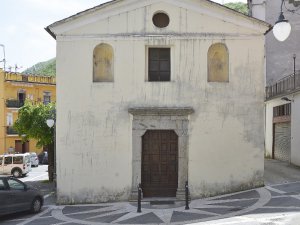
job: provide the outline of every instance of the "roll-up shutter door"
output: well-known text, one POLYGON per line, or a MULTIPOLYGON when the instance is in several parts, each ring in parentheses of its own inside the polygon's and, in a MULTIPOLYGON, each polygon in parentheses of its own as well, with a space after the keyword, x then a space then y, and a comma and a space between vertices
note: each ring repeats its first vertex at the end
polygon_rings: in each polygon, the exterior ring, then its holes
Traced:
POLYGON ((291 124, 290 122, 286 122, 284 123, 279 123, 275 124, 275 132, 274 139, 275 137, 274 144, 274 158, 281 161, 290 162, 291 154, 291 124))

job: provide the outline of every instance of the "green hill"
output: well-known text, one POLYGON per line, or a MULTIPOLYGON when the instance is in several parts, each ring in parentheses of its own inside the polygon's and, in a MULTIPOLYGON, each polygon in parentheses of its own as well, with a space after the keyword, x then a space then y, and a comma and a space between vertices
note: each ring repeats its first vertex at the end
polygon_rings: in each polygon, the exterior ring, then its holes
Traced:
POLYGON ((56 58, 54 58, 44 62, 40 62, 36 64, 22 72, 24 74, 28 74, 48 76, 56 76, 56 58))
POLYGON ((248 15, 249 9, 248 10, 248 5, 246 3, 238 2, 236 3, 231 3, 223 4, 227 7, 242 13, 248 15))

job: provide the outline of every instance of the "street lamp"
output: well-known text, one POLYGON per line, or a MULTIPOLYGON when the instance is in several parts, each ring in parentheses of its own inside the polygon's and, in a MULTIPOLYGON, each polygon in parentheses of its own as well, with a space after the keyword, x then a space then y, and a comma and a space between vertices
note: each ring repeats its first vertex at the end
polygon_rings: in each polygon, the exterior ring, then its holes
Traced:
POLYGON ((54 119, 47 119, 46 122, 48 127, 51 128, 53 127, 55 122, 54 119))
POLYGON ((286 20, 283 14, 283 8, 284 0, 282 0, 281 7, 281 11, 278 20, 273 27, 273 33, 275 37, 278 41, 284 41, 289 37, 291 30, 291 25, 288 20, 286 20))
POLYGON ((53 151, 54 164, 53 167, 54 167, 53 170, 54 170, 53 173, 53 179, 56 186, 56 134, 55 117, 55 111, 53 111, 51 116, 52 118, 47 119, 46 122, 47 126, 50 128, 54 127, 54 135, 53 146, 54 144, 53 151))

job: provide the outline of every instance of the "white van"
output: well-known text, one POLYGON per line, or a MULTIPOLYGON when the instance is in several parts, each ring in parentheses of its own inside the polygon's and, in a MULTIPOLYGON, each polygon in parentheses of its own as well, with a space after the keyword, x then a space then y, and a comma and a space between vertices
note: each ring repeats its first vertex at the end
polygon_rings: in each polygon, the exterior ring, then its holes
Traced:
POLYGON ((29 172, 31 171, 30 154, 28 153, 24 153, 26 154, 10 154, 0 155, 0 175, 12 175, 17 178, 20 177, 24 176, 29 172))

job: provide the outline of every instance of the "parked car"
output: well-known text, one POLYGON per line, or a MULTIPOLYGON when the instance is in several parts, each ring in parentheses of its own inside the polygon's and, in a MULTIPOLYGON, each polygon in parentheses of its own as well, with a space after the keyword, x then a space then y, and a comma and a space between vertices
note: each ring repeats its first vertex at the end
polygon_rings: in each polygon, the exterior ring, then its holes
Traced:
POLYGON ((48 152, 44 151, 38 155, 39 163, 42 164, 48 164, 48 152))
POLYGON ((31 152, 33 153, 30 153, 30 158, 31 166, 34 167, 38 167, 39 163, 39 160, 37 154, 35 152, 31 152))
POLYGON ((17 178, 20 177, 24 176, 31 171, 30 154, 28 153, 24 153, 26 154, 12 154, 0 155, 0 175, 12 175, 17 178))
POLYGON ((13 213, 25 211, 29 211, 29 210, 33 213, 37 213, 40 211, 44 201, 43 197, 40 192, 40 191, 32 187, 28 186, 22 182, 15 178, 7 176, 0 175, 0 216, 13 213))

